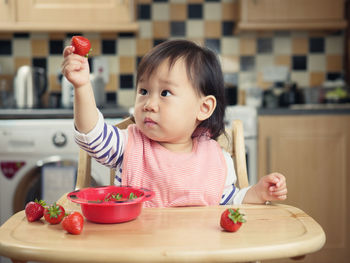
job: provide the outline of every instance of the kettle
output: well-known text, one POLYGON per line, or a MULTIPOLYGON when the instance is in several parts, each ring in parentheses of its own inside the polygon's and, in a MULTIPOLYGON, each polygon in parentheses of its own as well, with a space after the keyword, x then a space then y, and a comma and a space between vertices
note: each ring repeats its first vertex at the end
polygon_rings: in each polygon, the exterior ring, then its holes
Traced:
POLYGON ((99 108, 104 106, 106 102, 105 85, 104 80, 101 74, 101 72, 97 73, 99 74, 90 74, 91 85, 92 85, 94 95, 96 104, 97 107, 99 108))
POLYGON ((68 80, 65 76, 62 76, 61 83, 61 104, 63 108, 73 108, 74 98, 74 87, 68 80))
POLYGON ((15 104, 17 108, 35 108, 41 106, 41 98, 46 89, 46 76, 44 68, 35 67, 31 67, 26 65, 20 67, 17 72, 14 81, 14 94, 15 104))
MULTIPOLYGON (((100 75, 90 74, 90 78, 91 84, 93 91, 96 104, 96 106, 100 108, 104 106, 106 102, 105 89, 105 84, 103 79, 100 75)), ((61 103, 64 109, 65 108, 71 108, 73 107, 74 99, 74 87, 68 80, 65 76, 62 76, 61 84, 62 86, 62 90, 61 103)))

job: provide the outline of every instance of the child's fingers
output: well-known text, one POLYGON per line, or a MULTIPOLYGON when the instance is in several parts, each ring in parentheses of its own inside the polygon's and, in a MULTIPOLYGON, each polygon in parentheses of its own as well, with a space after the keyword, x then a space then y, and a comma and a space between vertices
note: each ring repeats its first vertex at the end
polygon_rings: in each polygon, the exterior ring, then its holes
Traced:
POLYGON ((269 183, 275 185, 277 186, 275 187, 279 187, 284 184, 285 184, 285 178, 282 174, 278 173, 272 173, 267 176, 268 182, 269 183))
POLYGON ((66 57, 71 54, 73 54, 75 48, 72 46, 68 46, 66 47, 65 47, 63 52, 63 56, 66 57))
POLYGON ((277 199, 280 200, 286 200, 287 199, 287 195, 280 195, 282 196, 278 196, 277 199))
POLYGON ((70 56, 65 57, 62 63, 62 67, 63 66, 66 64, 77 62, 83 64, 88 63, 87 60, 88 59, 79 55, 73 54, 68 55, 70 56))
POLYGON ((80 65, 84 63, 84 60, 83 60, 79 58, 81 56, 75 57, 77 56, 74 56, 67 58, 63 60, 62 65, 63 66, 67 66, 71 64, 75 64, 80 65))
POLYGON ((275 191, 270 191, 270 195, 279 196, 283 195, 287 195, 287 188, 285 188, 275 191))
POLYGON ((65 60, 62 65, 62 74, 67 77, 69 77, 72 72, 76 72, 81 70, 83 68, 83 64, 80 61, 73 59, 69 60, 65 60))
POLYGON ((279 182, 276 184, 269 186, 269 191, 278 191, 278 190, 286 188, 286 182, 284 181, 280 182, 279 182))
POLYGON ((85 63, 87 62, 87 58, 73 53, 75 49, 74 46, 69 46, 65 47, 65 48, 63 52, 63 55, 66 61, 66 59, 75 59, 81 62, 81 63, 85 63))
POLYGON ((81 68, 81 64, 77 63, 73 63, 69 64, 64 67, 63 66, 62 73, 65 75, 69 74, 70 72, 79 71, 81 68))
POLYGON ((276 183, 276 187, 278 188, 282 187, 286 185, 286 180, 284 176, 280 174, 278 176, 279 180, 280 181, 276 183))
POLYGON ((266 176, 268 177, 266 177, 269 183, 277 183, 279 180, 278 176, 277 178, 277 173, 272 173, 268 175, 266 176))
POLYGON ((270 194, 269 201, 279 200, 283 200, 287 199, 287 194, 285 194, 281 192, 281 194, 277 194, 273 193, 275 194, 270 194))
POLYGON ((84 67, 85 63, 87 63, 86 60, 87 59, 83 57, 78 55, 71 55, 63 60, 62 65, 61 64, 62 71, 66 69, 71 70, 72 65, 74 69, 72 70, 79 70, 84 67))
POLYGON ((265 183, 267 183, 267 187, 268 195, 267 199, 271 201, 276 200, 280 200, 278 201, 285 200, 287 197, 287 186, 285 177, 282 174, 278 173, 272 173, 266 176, 265 177, 265 183))

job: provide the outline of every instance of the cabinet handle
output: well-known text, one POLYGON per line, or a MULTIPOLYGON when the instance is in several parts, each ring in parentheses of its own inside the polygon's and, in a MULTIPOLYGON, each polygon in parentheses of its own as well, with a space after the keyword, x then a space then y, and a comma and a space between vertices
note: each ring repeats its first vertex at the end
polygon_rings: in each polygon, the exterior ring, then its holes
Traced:
POLYGON ((271 172, 271 137, 267 137, 266 140, 266 174, 270 174, 271 172))

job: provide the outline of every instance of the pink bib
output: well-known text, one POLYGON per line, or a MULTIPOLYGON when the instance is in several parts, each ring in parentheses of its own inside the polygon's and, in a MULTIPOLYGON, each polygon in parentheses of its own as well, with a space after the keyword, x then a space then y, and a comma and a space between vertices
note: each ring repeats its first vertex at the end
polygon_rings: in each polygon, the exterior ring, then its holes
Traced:
POLYGON ((151 200, 145 203, 146 207, 196 206, 219 205, 224 188, 227 171, 225 160, 221 149, 217 142, 206 137, 194 138, 192 152, 188 153, 175 153, 166 149, 158 143, 144 136, 135 125, 128 126, 128 142, 124 154, 123 161, 122 184, 127 185, 146 188, 155 192, 155 197, 151 200))

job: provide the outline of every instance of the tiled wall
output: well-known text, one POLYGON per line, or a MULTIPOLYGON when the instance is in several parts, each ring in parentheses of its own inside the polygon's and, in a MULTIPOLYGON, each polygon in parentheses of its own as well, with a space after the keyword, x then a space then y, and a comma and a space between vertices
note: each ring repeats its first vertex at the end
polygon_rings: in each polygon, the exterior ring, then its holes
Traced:
MULTIPOLYGON (((239 88, 244 88, 247 81, 255 83, 260 87, 265 88, 272 84, 264 80, 262 72, 266 66, 277 65, 286 65, 290 70, 292 80, 297 82, 299 86, 308 87, 320 85, 327 79, 335 79, 341 77, 343 73, 343 52, 344 32, 274 32, 234 33, 235 23, 237 19, 237 0, 208 1, 198 0, 172 0, 166 1, 136 0, 137 18, 141 30, 136 34, 96 33, 83 34, 91 40, 93 49, 91 61, 95 56, 102 56, 108 59, 109 65, 109 82, 106 86, 106 90, 109 100, 114 101, 116 92, 119 103, 126 106, 133 105, 135 73, 138 61, 151 47, 167 39, 182 38, 189 39, 213 49, 219 55, 222 65, 226 83, 238 84, 239 88)), ((57 76, 60 72, 63 47, 69 42, 71 35, 80 32, 54 33, 30 33, 26 32, 13 34, 0 32, 0 77, 8 80, 9 88, 11 88, 11 81, 18 67, 27 64, 46 68, 49 81, 47 99, 50 94, 55 95, 60 94, 60 85, 57 76)))

